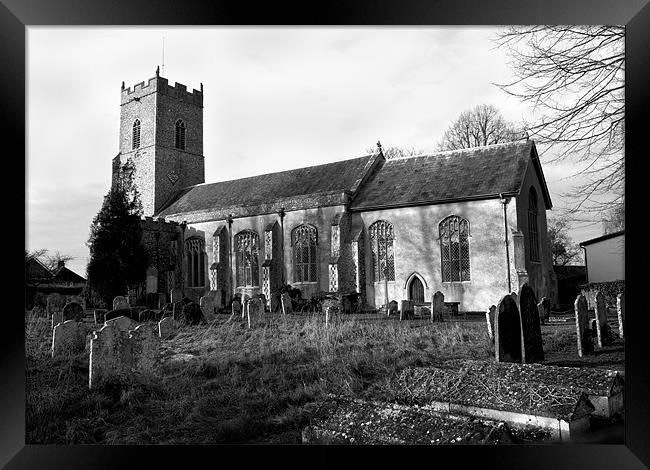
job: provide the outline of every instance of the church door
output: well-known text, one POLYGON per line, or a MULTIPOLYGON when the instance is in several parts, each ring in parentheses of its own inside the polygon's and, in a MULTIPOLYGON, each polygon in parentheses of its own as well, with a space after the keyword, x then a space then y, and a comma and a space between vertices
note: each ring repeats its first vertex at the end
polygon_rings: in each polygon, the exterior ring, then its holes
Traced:
POLYGON ((413 278, 409 286, 409 300, 410 300, 416 303, 424 303, 424 288, 422 283, 418 277, 413 277, 413 278))

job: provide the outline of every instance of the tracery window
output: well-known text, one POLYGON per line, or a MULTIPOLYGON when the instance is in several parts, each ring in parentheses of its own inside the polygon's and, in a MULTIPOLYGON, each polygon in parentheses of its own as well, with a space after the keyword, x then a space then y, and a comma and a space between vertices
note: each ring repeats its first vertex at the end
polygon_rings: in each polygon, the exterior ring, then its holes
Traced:
POLYGON ((467 220, 458 216, 449 216, 439 223, 439 235, 441 247, 441 258, 442 282, 466 281, 470 281, 470 268, 469 245, 469 225, 467 220))
POLYGON ((186 127, 183 121, 179 119, 175 124, 175 147, 178 149, 185 150, 186 146, 186 127))
POLYGON ((537 226, 537 218, 538 214, 537 205, 537 196, 534 187, 531 187, 529 194, 528 219, 529 245, 530 257, 531 261, 539 261, 539 240, 537 226))
POLYGON ((386 221, 380 220, 373 223, 369 229, 371 250, 372 254, 373 262, 374 282, 380 282, 386 280, 391 281, 395 281, 394 250, 394 238, 393 225, 386 221))
POLYGON ((187 271, 188 287, 205 287, 205 265, 206 261, 205 246, 205 241, 200 238, 190 238, 185 243, 185 247, 188 270, 187 271))
POLYGON ((303 224, 293 229, 292 234, 293 255, 294 267, 294 282, 317 282, 317 267, 316 250, 318 240, 317 229, 310 225, 303 224))
POLYGON ((236 259, 236 283, 238 287, 259 286, 259 237, 257 233, 251 230, 245 230, 235 235, 236 259))
POLYGON ((139 119, 136 119, 133 124, 132 129, 132 149, 138 149, 140 146, 140 133, 141 125, 139 119))

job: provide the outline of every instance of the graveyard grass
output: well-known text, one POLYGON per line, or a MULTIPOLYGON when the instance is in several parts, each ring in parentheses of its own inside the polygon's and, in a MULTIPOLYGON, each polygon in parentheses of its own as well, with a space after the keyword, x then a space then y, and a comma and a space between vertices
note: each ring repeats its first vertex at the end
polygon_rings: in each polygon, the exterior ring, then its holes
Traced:
MULTIPOLYGON (((322 316, 267 316, 250 330, 241 319, 220 315, 211 325, 183 327, 174 338, 162 342, 162 374, 158 378, 131 384, 110 384, 97 390, 88 391, 88 352, 52 360, 51 355, 51 329, 47 318, 26 318, 26 444, 196 444, 245 443, 299 444, 302 430, 320 400, 330 393, 381 400, 381 383, 407 367, 433 365, 446 359, 461 358, 493 360, 494 348, 483 321, 430 323, 426 321, 394 321, 394 317, 375 320, 344 318, 326 326, 322 316)), ((556 365, 578 365, 561 363, 575 358, 575 328, 543 328, 544 347, 547 359, 556 358, 556 365)), ((612 353, 592 360, 596 366, 599 360, 622 366, 623 353, 612 347, 612 353)))

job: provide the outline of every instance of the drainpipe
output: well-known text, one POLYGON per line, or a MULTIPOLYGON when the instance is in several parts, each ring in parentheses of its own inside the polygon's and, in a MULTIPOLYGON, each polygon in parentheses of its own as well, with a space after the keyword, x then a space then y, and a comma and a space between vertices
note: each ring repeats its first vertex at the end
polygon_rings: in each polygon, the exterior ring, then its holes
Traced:
POLYGON ((585 264, 586 283, 587 284, 589 284, 588 265, 587 262, 587 253, 585 245, 580 247, 583 249, 585 264))
POLYGON ((235 285, 234 287, 233 272, 233 236, 232 231, 233 215, 231 212, 227 219, 229 230, 229 261, 230 259, 229 266, 231 286, 230 290, 231 292, 231 298, 234 298, 234 291, 235 285))
POLYGON ((511 277, 509 257, 509 246, 508 233, 507 208, 510 198, 504 198, 500 192, 501 203, 503 204, 504 224, 505 238, 506 260, 507 271, 508 287, 508 294, 512 291, 511 284, 511 277))
POLYGON ((278 214, 280 218, 281 228, 281 243, 280 241, 281 251, 280 255, 281 263, 281 285, 283 286, 286 284, 285 279, 285 259, 284 253, 285 249, 284 244, 284 223, 285 211, 284 207, 279 209, 278 214))
POLYGON ((181 243, 179 248, 181 252, 181 288, 183 299, 185 296, 185 283, 186 269, 185 262, 184 249, 185 231, 187 226, 187 222, 183 221, 180 225, 182 230, 182 234, 181 243))

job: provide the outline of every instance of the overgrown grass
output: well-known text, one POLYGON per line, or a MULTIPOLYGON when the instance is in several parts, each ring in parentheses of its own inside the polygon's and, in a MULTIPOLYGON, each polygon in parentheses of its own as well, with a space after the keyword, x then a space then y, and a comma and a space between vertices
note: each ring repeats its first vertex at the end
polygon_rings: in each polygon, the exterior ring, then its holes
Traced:
POLYGON ((493 358, 494 349, 483 322, 431 323, 423 321, 400 322, 386 316, 371 320, 344 317, 326 327, 322 316, 268 316, 250 330, 243 322, 226 322, 226 317, 217 319, 211 326, 184 327, 176 337, 162 343, 162 375, 145 383, 116 384, 92 391, 88 390, 88 352, 62 359, 51 359, 50 354, 51 330, 47 319, 26 318, 27 388, 26 443, 179 444, 246 443, 300 443, 300 434, 318 400, 328 393, 381 398, 381 382, 407 367, 429 365, 450 358, 493 358))

